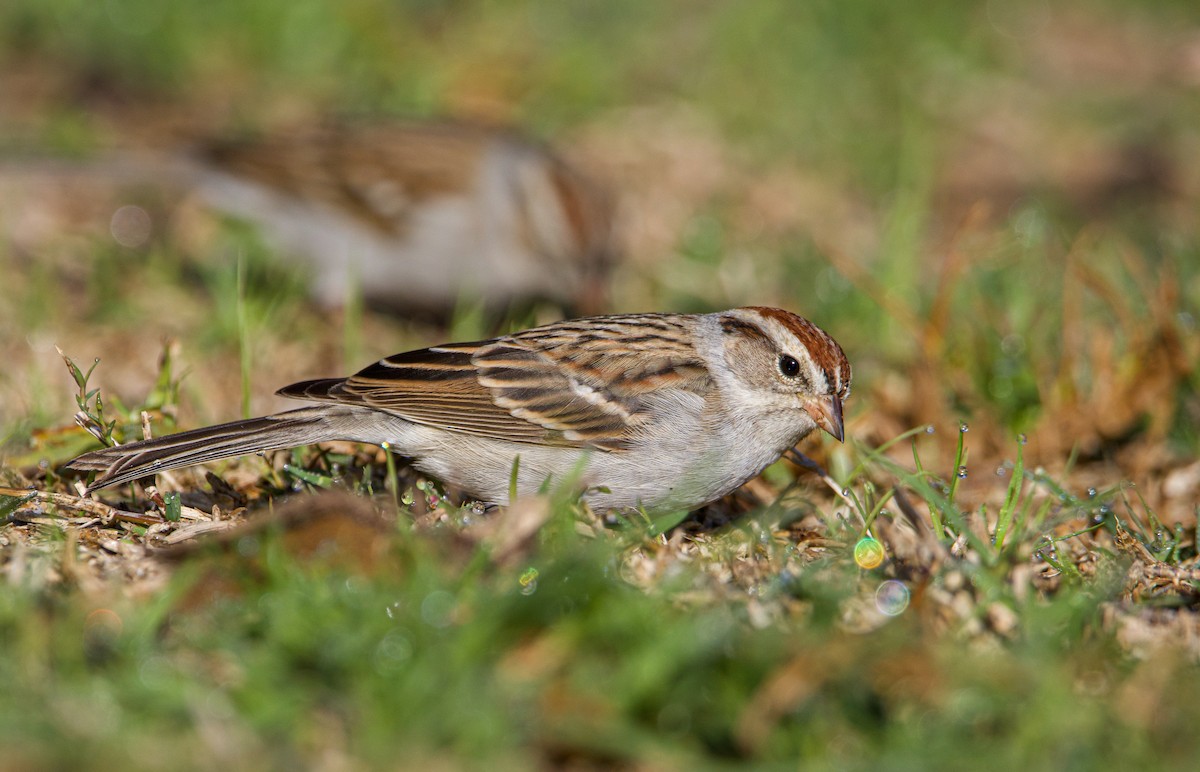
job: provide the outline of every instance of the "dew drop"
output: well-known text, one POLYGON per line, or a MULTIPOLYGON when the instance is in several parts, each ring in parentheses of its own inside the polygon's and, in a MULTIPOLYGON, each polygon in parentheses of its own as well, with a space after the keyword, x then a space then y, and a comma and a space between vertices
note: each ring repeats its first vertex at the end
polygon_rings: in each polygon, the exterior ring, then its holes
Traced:
POLYGON ((848 488, 843 488, 840 494, 844 497, 849 497, 852 491, 848 488))
POLYGON ((1028 439, 1026 434, 1020 432, 1017 436, 1018 443, 1023 446, 1027 444, 1028 439))
POLYGON ((960 433, 965 433, 969 431, 968 423, 962 422, 959 427, 960 433))
POLYGON ((957 477, 960 479, 965 479, 968 475, 968 471, 966 465, 959 467, 957 471, 957 477))
POLYGON ((1001 465, 996 468, 995 473, 997 477, 1004 477, 1007 471, 1004 465, 1001 465))
POLYGON ((1093 487, 1088 487, 1087 492, 1088 498, 1095 498, 1097 494, 1097 490, 1093 487))
POLYGON ((925 433, 930 435, 934 433, 935 429, 934 425, 930 424, 925 427, 925 433))

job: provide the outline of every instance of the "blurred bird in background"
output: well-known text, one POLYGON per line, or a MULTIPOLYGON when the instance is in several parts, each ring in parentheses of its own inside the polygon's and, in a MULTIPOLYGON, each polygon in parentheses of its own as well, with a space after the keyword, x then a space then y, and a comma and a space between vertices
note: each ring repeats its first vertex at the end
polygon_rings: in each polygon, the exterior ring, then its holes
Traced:
POLYGON ((300 261, 311 277, 312 296, 323 306, 336 309, 356 295, 374 307, 409 315, 445 315, 463 303, 478 304, 491 314, 546 300, 573 314, 594 314, 607 309, 607 278, 616 254, 613 205, 606 191, 548 147, 507 128, 465 122, 396 120, 384 122, 337 123, 234 139, 187 141, 183 149, 126 150, 95 162, 25 162, 17 168, 36 174, 51 168, 60 173, 109 176, 116 182, 192 191, 210 208, 253 224, 281 258, 300 261))
POLYGON ((447 309, 466 297, 495 310, 527 300, 551 300, 575 312, 594 313, 605 309, 605 278, 614 253, 612 211, 605 192, 549 149, 507 130, 468 123, 405 123, 345 125, 208 145, 189 156, 194 186, 211 206, 257 224, 280 250, 308 262, 314 270, 314 296, 325 305, 337 306, 357 284, 368 302, 392 308, 447 309))

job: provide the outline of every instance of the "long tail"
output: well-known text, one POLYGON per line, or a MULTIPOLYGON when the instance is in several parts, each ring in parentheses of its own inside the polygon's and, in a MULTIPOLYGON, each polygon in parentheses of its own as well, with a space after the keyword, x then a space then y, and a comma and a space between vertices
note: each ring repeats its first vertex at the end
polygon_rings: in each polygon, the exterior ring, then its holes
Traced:
POLYGON ((341 414, 354 409, 322 404, 258 418, 242 420, 89 452, 72 460, 66 466, 80 470, 94 470, 102 472, 88 488, 93 490, 134 480, 154 473, 229 457, 347 438, 341 414))

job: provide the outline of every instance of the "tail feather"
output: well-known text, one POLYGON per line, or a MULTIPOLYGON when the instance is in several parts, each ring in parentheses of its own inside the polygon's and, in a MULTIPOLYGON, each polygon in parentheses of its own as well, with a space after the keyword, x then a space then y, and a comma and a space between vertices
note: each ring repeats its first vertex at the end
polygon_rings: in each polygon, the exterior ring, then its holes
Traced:
POLYGON ((66 465, 73 469, 102 472, 88 488, 93 490, 134 480, 155 473, 229 457, 292 447, 343 438, 337 428, 339 423, 331 413, 340 412, 338 407, 325 405, 303 408, 258 418, 237 421, 90 452, 74 459, 66 465))

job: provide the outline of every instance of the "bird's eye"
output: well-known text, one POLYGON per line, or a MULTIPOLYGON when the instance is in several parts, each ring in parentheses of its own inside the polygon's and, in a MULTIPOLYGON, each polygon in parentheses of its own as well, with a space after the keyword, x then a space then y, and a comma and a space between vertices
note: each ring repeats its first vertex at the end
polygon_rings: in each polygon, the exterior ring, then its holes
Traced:
POLYGON ((778 359, 778 366, 781 373, 785 376, 790 378, 798 375, 800 371, 800 366, 798 361, 792 356, 784 354, 778 359))

